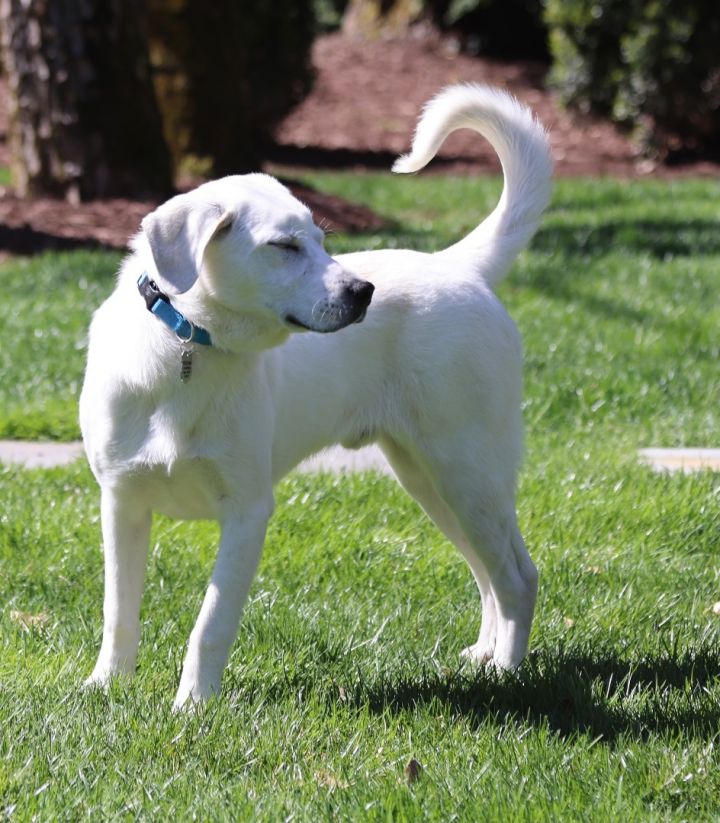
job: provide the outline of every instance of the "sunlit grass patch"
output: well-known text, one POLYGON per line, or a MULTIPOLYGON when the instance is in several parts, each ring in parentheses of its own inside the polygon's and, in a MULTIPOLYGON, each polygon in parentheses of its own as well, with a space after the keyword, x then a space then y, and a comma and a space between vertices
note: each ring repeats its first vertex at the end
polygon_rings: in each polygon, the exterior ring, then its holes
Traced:
MULTIPOLYGON (((374 475, 291 476, 280 485, 263 558, 230 660, 221 699, 192 715, 170 713, 184 648, 208 580, 218 540, 218 526, 156 519, 150 544, 138 676, 101 694, 81 691, 100 642, 102 591, 98 490, 84 464, 50 471, 0 471, 0 817, 21 820, 105 819, 420 820, 716 820, 720 814, 720 566, 720 480, 709 471, 693 476, 656 474, 636 461, 636 448, 651 445, 717 445, 718 293, 720 258, 716 228, 720 187, 714 182, 560 181, 544 226, 499 291, 525 338, 527 455, 518 494, 520 524, 540 571, 540 593, 528 660, 515 676, 462 668, 458 653, 477 633, 480 604, 472 578, 462 559, 391 479, 374 475)), ((0 269, 7 305, 0 383, 0 430, 4 436, 74 437, 87 324, 93 310, 113 286, 118 254, 75 253, 6 262, 0 269)), ((398 228, 369 236, 330 236, 331 251, 390 245, 440 249, 468 230, 496 202, 499 180, 316 174, 309 182, 392 216, 398 228)))

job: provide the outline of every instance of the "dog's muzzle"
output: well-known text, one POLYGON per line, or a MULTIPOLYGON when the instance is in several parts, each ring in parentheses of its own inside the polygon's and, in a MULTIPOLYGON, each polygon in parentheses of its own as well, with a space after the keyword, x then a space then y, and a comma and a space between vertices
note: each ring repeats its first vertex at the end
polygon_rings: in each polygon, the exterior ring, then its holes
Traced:
POLYGON ((320 302, 314 306, 310 319, 306 321, 302 320, 294 314, 287 314, 284 319, 286 323, 298 329, 323 333, 335 332, 352 324, 359 323, 364 319, 375 288, 373 284, 363 280, 355 279, 345 283, 337 298, 329 302, 320 302))

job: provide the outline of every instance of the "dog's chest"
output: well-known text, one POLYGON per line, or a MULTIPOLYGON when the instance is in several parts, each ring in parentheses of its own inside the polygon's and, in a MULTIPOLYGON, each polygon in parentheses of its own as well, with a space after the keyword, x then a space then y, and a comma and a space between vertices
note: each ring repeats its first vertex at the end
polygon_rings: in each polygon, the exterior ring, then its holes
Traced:
POLYGON ((129 476, 133 483, 140 484, 143 496, 153 510, 175 519, 220 519, 222 502, 232 495, 232 464, 227 434, 222 434, 223 424, 218 420, 214 431, 208 428, 208 420, 202 417, 190 426, 186 420, 158 412, 150 418, 145 440, 133 459, 129 476))
POLYGON ((191 520, 202 519, 221 520, 221 508, 223 500, 227 497, 227 488, 221 474, 212 460, 197 457, 181 459, 169 466, 157 465, 153 467, 146 467, 135 479, 141 488, 144 500, 155 511, 174 519, 191 520))

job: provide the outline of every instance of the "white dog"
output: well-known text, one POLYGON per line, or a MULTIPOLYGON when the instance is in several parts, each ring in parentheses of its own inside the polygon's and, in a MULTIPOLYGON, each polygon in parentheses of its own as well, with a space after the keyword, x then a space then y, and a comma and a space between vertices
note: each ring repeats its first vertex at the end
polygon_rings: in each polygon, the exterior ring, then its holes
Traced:
POLYGON ((223 530, 212 578, 190 639, 175 706, 216 694, 259 558, 273 503, 273 484, 306 457, 336 442, 352 448, 377 441, 403 485, 467 559, 483 599, 479 640, 463 652, 468 659, 506 669, 518 667, 526 652, 537 590, 537 573, 517 528, 514 497, 521 446, 521 344, 517 330, 492 291, 533 235, 550 196, 552 167, 546 134, 525 107, 503 92, 474 84, 449 87, 429 103, 418 125, 411 154, 396 161, 395 172, 415 172, 427 164, 449 133, 466 126, 486 137, 498 152, 504 172, 504 188, 497 208, 463 240, 435 255, 395 249, 329 257, 310 212, 273 178, 260 174, 228 177, 175 197, 146 217, 121 270, 116 290, 94 315, 80 415, 87 457, 102 490, 101 514, 105 561, 104 631, 100 653, 88 684, 106 684, 112 676, 134 672, 139 638, 139 613, 152 512, 157 511, 177 519, 218 519, 223 530))

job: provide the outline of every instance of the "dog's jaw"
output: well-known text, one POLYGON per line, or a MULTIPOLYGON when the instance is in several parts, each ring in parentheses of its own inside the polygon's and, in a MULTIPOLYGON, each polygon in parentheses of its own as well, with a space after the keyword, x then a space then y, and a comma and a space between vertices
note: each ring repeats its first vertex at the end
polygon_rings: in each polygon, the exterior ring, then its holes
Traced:
POLYGON ((358 278, 353 278, 344 283, 339 299, 318 302, 313 305, 308 320, 301 320, 295 312, 289 312, 284 316, 285 323, 295 330, 302 331, 312 331, 322 333, 331 333, 336 332, 348 326, 359 323, 364 320, 371 302, 375 287, 372 283, 358 278))

